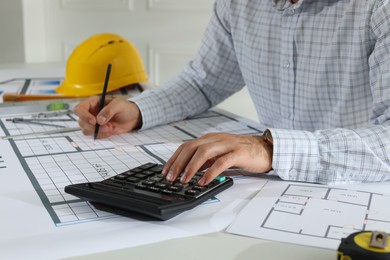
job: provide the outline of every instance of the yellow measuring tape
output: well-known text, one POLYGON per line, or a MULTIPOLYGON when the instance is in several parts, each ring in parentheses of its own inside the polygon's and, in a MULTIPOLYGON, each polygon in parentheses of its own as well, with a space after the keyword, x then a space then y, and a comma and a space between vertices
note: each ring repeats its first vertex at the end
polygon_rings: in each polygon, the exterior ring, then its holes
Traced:
POLYGON ((343 239, 339 246, 337 254, 338 256, 338 260, 385 260, 390 259, 390 241, 389 236, 386 232, 374 231, 363 231, 354 233, 343 239))

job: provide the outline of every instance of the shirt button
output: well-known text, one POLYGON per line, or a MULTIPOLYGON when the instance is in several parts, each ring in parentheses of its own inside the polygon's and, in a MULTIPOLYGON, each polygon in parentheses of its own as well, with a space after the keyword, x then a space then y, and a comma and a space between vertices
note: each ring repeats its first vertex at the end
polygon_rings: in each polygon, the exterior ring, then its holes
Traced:
POLYGON ((295 179, 297 174, 297 170, 295 169, 291 169, 289 172, 289 176, 290 178, 294 178, 295 179))
POLYGON ((288 12, 290 15, 294 15, 295 13, 295 9, 291 8, 293 9, 289 9, 288 12))
POLYGON ((289 61, 285 61, 284 63, 284 67, 287 68, 291 67, 290 66, 290 62, 289 61))

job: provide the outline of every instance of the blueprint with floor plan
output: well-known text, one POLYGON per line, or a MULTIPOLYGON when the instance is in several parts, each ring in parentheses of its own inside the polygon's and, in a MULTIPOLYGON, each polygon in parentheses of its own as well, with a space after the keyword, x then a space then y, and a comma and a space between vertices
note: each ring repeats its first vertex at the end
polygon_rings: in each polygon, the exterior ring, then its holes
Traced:
POLYGON ((7 153, 14 152, 46 209, 56 225, 62 225, 75 224, 87 221, 118 217, 117 215, 97 210, 89 203, 64 192, 64 186, 76 183, 100 181, 147 162, 164 163, 182 142, 198 137, 209 132, 223 131, 240 134, 260 134, 261 132, 254 127, 232 118, 225 114, 211 111, 194 118, 135 133, 128 133, 96 141, 89 137, 84 136, 81 131, 53 134, 39 134, 56 129, 76 128, 78 126, 77 119, 71 112, 56 116, 53 122, 46 121, 42 124, 37 124, 38 114, 15 116, 4 116, 0 118, 0 135, 3 139, 15 136, 8 140, 13 149, 7 153))
POLYGON ((333 187, 310 184, 277 181, 266 183, 259 192, 240 213, 228 229, 228 232, 248 236, 326 248, 337 249, 341 239, 352 233, 365 230, 377 230, 390 232, 390 195, 369 189, 365 190, 361 189, 357 190, 342 186, 333 187))
POLYGON ((222 131, 240 134, 261 135, 260 131, 256 124, 222 111, 213 110, 190 119, 146 130, 114 136, 99 140, 83 135, 81 131, 60 132, 65 129, 76 129, 78 125, 76 116, 70 112, 46 115, 39 113, 8 114, 0 115, 0 201, 2 205, 0 232, 0 259, 56 259, 148 244, 176 238, 180 238, 224 230, 231 223, 238 211, 261 187, 261 179, 242 176, 236 178, 232 187, 195 208, 166 221, 139 220, 99 210, 89 203, 64 192, 64 187, 69 184, 101 180, 148 162, 164 163, 172 154, 180 144, 209 132, 218 132, 222 131), (37 123, 36 119, 42 116, 53 116, 56 120, 37 123), (22 243, 24 250, 19 250, 22 243))

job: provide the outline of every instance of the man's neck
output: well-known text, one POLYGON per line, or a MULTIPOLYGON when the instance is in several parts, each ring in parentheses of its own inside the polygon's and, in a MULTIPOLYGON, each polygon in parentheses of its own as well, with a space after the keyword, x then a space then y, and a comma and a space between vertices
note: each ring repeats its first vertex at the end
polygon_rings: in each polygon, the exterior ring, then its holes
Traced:
POLYGON ((294 4, 298 2, 300 0, 291 0, 291 3, 294 4))

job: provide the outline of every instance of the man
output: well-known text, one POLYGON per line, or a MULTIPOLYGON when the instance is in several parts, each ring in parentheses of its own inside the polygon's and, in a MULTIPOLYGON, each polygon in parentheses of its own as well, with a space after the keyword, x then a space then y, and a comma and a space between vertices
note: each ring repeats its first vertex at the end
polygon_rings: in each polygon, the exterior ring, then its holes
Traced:
POLYGON ((114 99, 96 116, 99 97, 90 98, 78 105, 74 111, 80 118, 79 122, 84 134, 92 135, 96 122, 101 125, 99 139, 139 128, 143 129, 181 119, 200 113, 217 104, 246 85, 254 102, 262 126, 268 129, 264 136, 245 136, 222 133, 209 134, 181 145, 165 165, 163 172, 171 182, 182 173, 181 181, 185 183, 200 169, 208 168, 204 176, 198 183, 205 185, 224 170, 230 167, 237 167, 253 172, 267 172, 272 169, 283 179, 288 180, 321 183, 378 182, 390 180, 390 1, 383 0, 217 0, 212 18, 204 36, 202 45, 197 55, 179 75, 164 85, 133 98, 130 102, 114 99))

